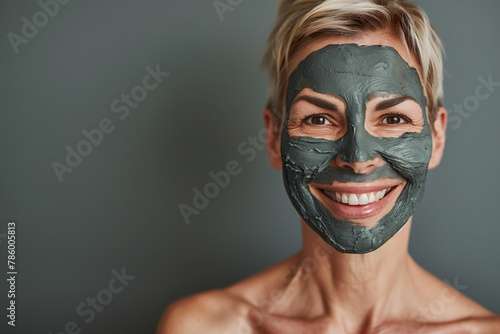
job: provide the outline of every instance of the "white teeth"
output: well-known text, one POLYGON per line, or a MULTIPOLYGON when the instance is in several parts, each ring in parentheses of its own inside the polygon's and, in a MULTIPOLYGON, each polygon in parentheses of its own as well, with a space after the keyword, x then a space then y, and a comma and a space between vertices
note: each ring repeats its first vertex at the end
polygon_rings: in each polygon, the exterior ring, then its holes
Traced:
POLYGON ((351 194, 350 193, 349 198, 348 204, 351 205, 359 205, 359 202, 357 196, 355 194, 351 194))
POLYGON ((344 194, 342 194, 342 203, 348 203, 348 197, 344 194))
POLYGON ((359 195, 359 197, 355 194, 342 194, 334 192, 328 190, 324 190, 325 194, 337 202, 352 205, 364 205, 378 201, 384 197, 392 188, 388 188, 378 192, 364 193, 359 195))
POLYGON ((383 198, 385 196, 387 189, 384 189, 384 190, 377 192, 376 199, 379 200, 383 198))
POLYGON ((373 192, 371 193, 370 194, 369 199, 369 203, 374 203, 376 200, 376 198, 373 192))
POLYGON ((359 198, 359 205, 365 205, 369 203, 369 200, 367 194, 362 194, 359 198))

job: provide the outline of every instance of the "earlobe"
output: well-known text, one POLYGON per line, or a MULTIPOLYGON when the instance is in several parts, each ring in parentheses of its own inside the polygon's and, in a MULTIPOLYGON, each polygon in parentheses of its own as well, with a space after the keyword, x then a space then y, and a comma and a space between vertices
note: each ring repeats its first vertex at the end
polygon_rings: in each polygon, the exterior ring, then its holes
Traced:
POLYGON ((446 137, 447 115, 447 110, 443 107, 439 107, 436 119, 434 123, 434 127, 432 133, 433 149, 431 157, 429 164, 429 169, 432 169, 438 166, 442 158, 445 145, 446 137))
POLYGON ((272 113, 271 109, 265 109, 263 114, 265 126, 266 128, 267 142, 266 146, 268 151, 270 162, 273 167, 279 170, 283 169, 282 168, 281 154, 280 141, 280 133, 279 128, 281 127, 277 124, 276 117, 272 113))

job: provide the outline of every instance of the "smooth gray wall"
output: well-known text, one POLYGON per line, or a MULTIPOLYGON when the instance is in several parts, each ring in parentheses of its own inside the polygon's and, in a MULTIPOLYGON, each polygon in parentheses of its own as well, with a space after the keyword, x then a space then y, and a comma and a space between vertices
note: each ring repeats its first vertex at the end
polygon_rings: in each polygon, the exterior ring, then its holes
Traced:
MULTIPOLYGON (((6 327, 6 317, 2 314, 1 331, 20 333, 60 333, 68 322, 74 320, 84 333, 152 333, 164 308, 177 298, 204 290, 225 287, 290 255, 300 248, 299 219, 285 194, 280 173, 269 166, 266 152, 258 149, 253 160, 251 153, 240 154, 237 149, 248 149, 248 136, 256 136, 263 127, 262 114, 267 88, 266 74, 259 69, 259 60, 274 19, 275 0, 244 1, 220 20, 210 0, 72 1, 60 7, 59 12, 15 53, 6 35, 11 32, 21 35, 22 17, 31 18, 40 8, 36 1, 21 0, 0 5, 1 58, 0 185, 0 233, 6 233, 8 219, 17 220, 17 328, 6 327), (223 170, 231 159, 237 161, 242 169, 199 215, 193 215, 188 226, 177 208, 182 203, 192 205, 194 187, 200 189, 210 181, 209 172, 223 170), (67 144, 73 148, 85 138, 80 131, 96 128, 103 118, 109 118, 115 127, 71 173, 64 174, 60 183, 51 165, 55 161, 64 163, 67 144), (110 103, 142 82, 147 66, 157 67, 170 74, 125 120, 111 110, 110 103), (89 323, 75 312, 78 305, 107 288, 113 271, 123 269, 135 278, 89 323)), ((426 195, 415 216, 410 251, 419 263, 438 277, 467 286, 466 294, 495 312, 500 312, 500 272, 498 244, 499 155, 500 87, 496 88, 457 129, 448 129, 447 148, 441 167, 429 173, 426 195)), ((500 82, 499 1, 420 0, 419 4, 427 11, 441 35, 447 51, 445 87, 446 104, 451 116, 459 115, 453 105, 472 102, 480 76, 500 82)), ((1 264, 6 262, 6 234, 0 234, 1 264)), ((5 280, 0 283, 1 306, 7 305, 5 280)))

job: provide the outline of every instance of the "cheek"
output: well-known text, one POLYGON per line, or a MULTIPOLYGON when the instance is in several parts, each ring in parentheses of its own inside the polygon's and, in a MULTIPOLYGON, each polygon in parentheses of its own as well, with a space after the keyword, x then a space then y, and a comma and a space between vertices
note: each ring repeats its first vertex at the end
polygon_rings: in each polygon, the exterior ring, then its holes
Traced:
POLYGON ((284 169, 290 172, 303 174, 307 177, 314 175, 322 171, 329 166, 333 158, 338 154, 335 143, 330 141, 312 138, 306 138, 292 139, 287 135, 285 135, 282 143, 283 161, 284 169))

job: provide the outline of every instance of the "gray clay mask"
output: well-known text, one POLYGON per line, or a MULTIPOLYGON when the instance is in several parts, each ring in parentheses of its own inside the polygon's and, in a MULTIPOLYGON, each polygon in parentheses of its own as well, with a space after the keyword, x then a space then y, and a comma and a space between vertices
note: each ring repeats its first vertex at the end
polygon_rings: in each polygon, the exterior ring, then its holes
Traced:
POLYGON ((287 192, 294 206, 305 222, 327 242, 341 252, 362 254, 376 250, 394 235, 408 221, 422 197, 432 146, 431 132, 426 115, 426 100, 417 71, 409 66, 396 50, 387 46, 361 46, 354 44, 330 45, 312 53, 300 63, 290 76, 286 99, 286 113, 281 136, 281 145, 284 181, 287 192), (366 182, 381 179, 404 180, 406 184, 391 210, 372 227, 363 226, 347 219, 336 219, 324 205, 324 201, 311 194, 310 186, 330 185, 334 182, 366 182), (335 140, 304 136, 290 136, 289 127, 290 110, 298 94, 307 87, 317 93, 336 97, 344 102, 346 126, 343 135, 335 140), (396 137, 378 137, 365 130, 366 104, 376 96, 397 96, 406 97, 419 105, 422 113, 423 127, 420 132, 406 132, 396 137), (348 163, 369 161, 379 157, 384 163, 367 174, 358 174, 347 168, 340 168, 332 163, 337 157, 348 163))

